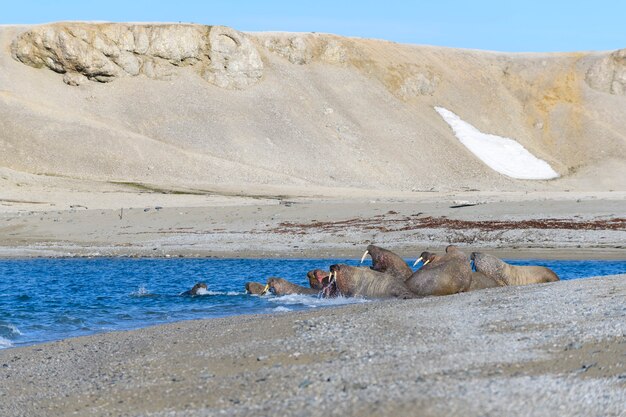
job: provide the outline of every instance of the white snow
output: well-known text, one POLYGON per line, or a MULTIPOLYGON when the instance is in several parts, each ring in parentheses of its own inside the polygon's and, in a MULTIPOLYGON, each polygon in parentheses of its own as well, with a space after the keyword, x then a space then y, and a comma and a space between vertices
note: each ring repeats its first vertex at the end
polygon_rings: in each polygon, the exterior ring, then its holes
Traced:
POLYGON ((442 107, 434 107, 440 116, 449 124, 455 135, 465 147, 492 169, 507 176, 518 179, 531 179, 540 180, 558 178, 559 174, 546 162, 536 157, 515 140, 491 134, 483 133, 470 124, 464 121, 454 113, 442 107))

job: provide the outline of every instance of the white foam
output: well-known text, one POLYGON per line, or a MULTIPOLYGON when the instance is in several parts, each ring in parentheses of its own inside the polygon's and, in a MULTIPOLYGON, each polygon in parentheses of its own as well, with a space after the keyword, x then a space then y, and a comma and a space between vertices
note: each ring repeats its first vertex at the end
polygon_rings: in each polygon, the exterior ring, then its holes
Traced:
POLYGON ((16 335, 22 335, 22 332, 17 327, 13 325, 8 325, 9 329, 16 335))
POLYGON ((0 349, 3 349, 13 347, 13 343, 11 341, 0 336, 0 349))
POLYGON ((291 294, 277 297, 268 298, 269 303, 270 302, 288 305, 303 305, 312 308, 323 306, 333 306, 349 304, 357 304, 367 302, 370 300, 358 297, 353 297, 347 298, 342 296, 334 298, 319 298, 313 295, 291 294))
POLYGON ((225 291, 218 291, 208 290, 208 291, 201 293, 203 294, 197 293, 200 295, 222 295, 233 296, 246 294, 242 292, 232 291, 223 292, 225 291))
POLYGON ((282 306, 279 306, 273 309, 274 312, 287 312, 292 311, 292 310, 286 307, 282 306))
POLYGON ((9 336, 11 337, 16 336, 21 336, 22 334, 22 332, 15 326, 11 324, 0 324, 0 327, 3 327, 8 329, 10 334, 9 336))
POLYGON ((195 295, 210 295, 210 293, 207 289, 203 288, 198 288, 195 295))
POLYGON ((511 178, 522 179, 533 179, 538 180, 553 179, 560 176, 547 162, 536 157, 514 139, 483 133, 470 124, 464 121, 454 113, 442 107, 434 107, 440 115, 451 127, 455 135, 465 147, 492 169, 511 178))
POLYGON ((150 291, 143 285, 142 285, 137 289, 138 290, 131 293, 131 296, 141 297, 143 296, 147 296, 151 295, 150 291))

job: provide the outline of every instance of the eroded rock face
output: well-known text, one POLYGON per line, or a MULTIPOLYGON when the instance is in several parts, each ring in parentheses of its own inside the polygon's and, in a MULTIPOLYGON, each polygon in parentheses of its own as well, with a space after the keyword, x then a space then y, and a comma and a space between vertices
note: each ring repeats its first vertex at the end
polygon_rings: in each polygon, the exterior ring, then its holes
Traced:
POLYGON ((35 68, 46 67, 56 72, 65 74, 64 81, 69 85, 78 85, 86 80, 109 82, 119 77, 143 75, 156 79, 166 78, 175 73, 177 67, 192 66, 205 80, 223 88, 234 89, 243 89, 258 82, 263 74, 263 63, 255 47, 244 34, 227 27, 177 24, 115 24, 60 23, 35 27, 16 38, 12 45, 12 54, 15 59, 35 68))
POLYGON ((315 35, 311 34, 280 34, 269 37, 265 37, 262 41, 262 46, 271 52, 276 54, 286 59, 293 64, 303 65, 308 64, 316 60, 329 63, 340 64, 347 62, 348 58, 348 52, 344 46, 336 39, 322 39, 315 35))
POLYGON ((276 37, 268 38, 263 41, 263 46, 272 52, 287 59, 292 63, 301 65, 309 63, 313 58, 313 48, 308 40, 306 35, 301 35, 297 34, 286 37, 276 37))
POLYGON ((589 86, 600 91, 616 95, 626 95, 626 49, 622 49, 614 52, 595 63, 589 70, 586 75, 586 80, 589 86))

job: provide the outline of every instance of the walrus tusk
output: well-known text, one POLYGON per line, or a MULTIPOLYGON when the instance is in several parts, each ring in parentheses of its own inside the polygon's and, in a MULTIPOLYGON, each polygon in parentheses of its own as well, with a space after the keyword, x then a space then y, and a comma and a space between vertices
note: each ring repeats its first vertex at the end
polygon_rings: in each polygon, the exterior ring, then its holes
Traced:
POLYGON ((269 289, 270 288, 268 283, 267 285, 266 283, 266 285, 260 295, 265 295, 269 289))
POLYGON ((422 262, 422 259, 424 258, 420 257, 414 262, 413 267, 415 267, 421 260, 422 262))
POLYGON ((361 265, 363 263, 365 259, 369 252, 370 251, 366 250, 363 255, 360 261, 361 265))
POLYGON ((432 260, 428 259, 424 262, 423 266, 427 265, 427 264, 432 260))

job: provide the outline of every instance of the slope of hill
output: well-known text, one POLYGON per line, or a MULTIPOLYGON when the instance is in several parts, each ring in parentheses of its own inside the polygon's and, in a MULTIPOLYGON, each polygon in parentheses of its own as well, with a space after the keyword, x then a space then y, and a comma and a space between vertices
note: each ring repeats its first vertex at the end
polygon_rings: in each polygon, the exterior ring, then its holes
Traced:
POLYGON ((0 26, 0 163, 4 188, 25 181, 38 182, 37 178, 147 184, 151 186, 231 190, 301 189, 302 194, 342 188, 389 191, 468 190, 500 191, 527 190, 624 190, 626 186, 626 61, 624 50, 604 53, 513 54, 410 45, 313 33, 242 33, 220 26, 59 23, 44 26, 0 26), (547 162, 561 177, 547 181, 512 179, 489 168, 461 144, 445 121, 435 112, 436 105, 448 109, 482 132, 513 138, 535 156, 547 162))

